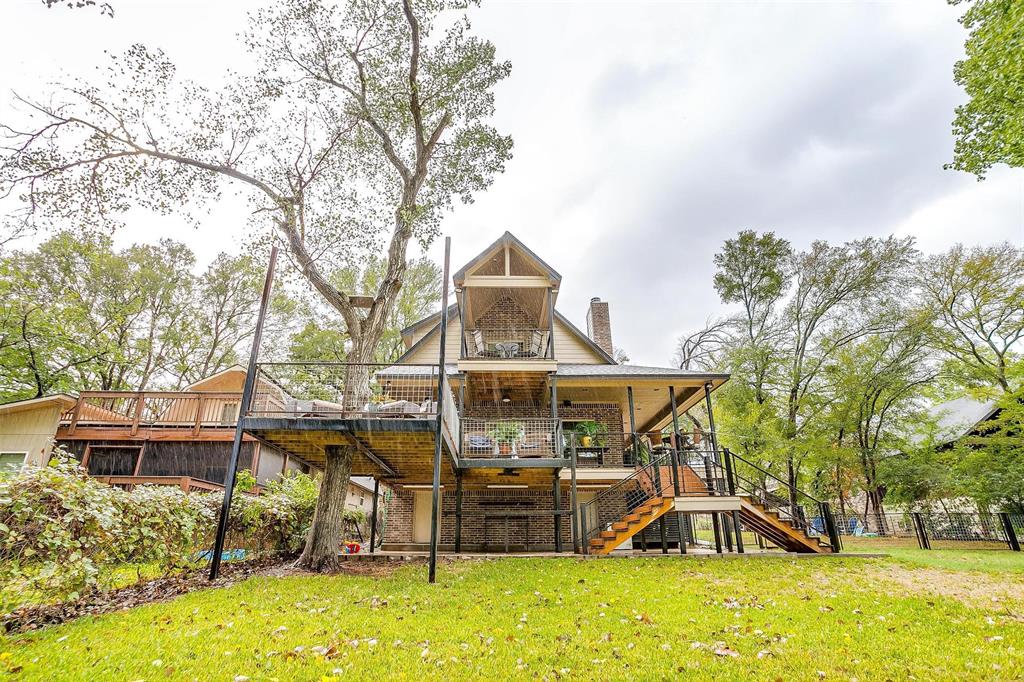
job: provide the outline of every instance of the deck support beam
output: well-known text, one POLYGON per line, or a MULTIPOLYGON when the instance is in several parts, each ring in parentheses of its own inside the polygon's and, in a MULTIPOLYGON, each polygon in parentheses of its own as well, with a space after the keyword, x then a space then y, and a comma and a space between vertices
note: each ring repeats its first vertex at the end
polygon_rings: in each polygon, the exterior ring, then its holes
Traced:
MULTIPOLYGON (((674 386, 668 386, 673 431, 671 439, 672 449, 673 480, 675 488, 675 494, 678 498, 680 494, 681 463, 679 445, 679 426, 677 406, 674 386)), ((680 554, 686 554, 687 550, 684 530, 685 514, 677 510, 676 514, 678 534, 679 550, 680 554)))
POLYGON ((428 573, 428 583, 436 583, 436 567, 440 519, 440 489, 443 419, 445 402, 443 392, 447 384, 446 379, 445 352, 447 334, 450 254, 451 238, 446 236, 443 272, 443 283, 440 328, 440 343, 437 388, 437 409, 432 487, 431 527, 428 573))
POLYGON ((574 553, 584 553, 580 527, 579 510, 577 490, 577 458, 575 438, 575 434, 570 435, 570 465, 571 483, 570 494, 571 516, 571 530, 573 542, 573 549, 574 553))
POLYGON ((456 473, 455 521, 454 550, 456 554, 461 552, 462 513, 463 491, 463 484, 461 472, 456 473))
POLYGON ((553 495, 554 519, 554 544, 556 553, 560 553, 563 551, 562 544, 562 539, 561 492, 559 471, 556 470, 553 478, 552 491, 553 495))
POLYGON ((379 486, 379 479, 375 478, 374 483, 371 517, 370 538, 370 553, 373 554, 375 550, 377 530, 377 526, 379 486))
POLYGON ((276 246, 271 249, 269 262, 265 280, 245 378, 229 463, 225 474, 223 499, 216 533, 210 570, 210 580, 215 580, 218 576, 229 517, 230 508, 236 476, 236 471, 243 438, 243 416, 249 408, 255 385, 256 373, 256 366, 263 329, 269 304, 278 251, 276 246))

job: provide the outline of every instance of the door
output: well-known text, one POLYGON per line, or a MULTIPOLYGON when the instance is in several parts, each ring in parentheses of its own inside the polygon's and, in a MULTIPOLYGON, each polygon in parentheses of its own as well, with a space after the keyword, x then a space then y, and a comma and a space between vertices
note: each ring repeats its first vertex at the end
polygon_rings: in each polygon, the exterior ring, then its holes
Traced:
MULTIPOLYGON (((432 490, 419 490, 414 492, 413 505, 413 518, 412 539, 414 543, 421 543, 426 544, 430 542, 431 524, 431 516, 430 512, 432 499, 432 490)), ((441 497, 439 494, 439 508, 441 497)))

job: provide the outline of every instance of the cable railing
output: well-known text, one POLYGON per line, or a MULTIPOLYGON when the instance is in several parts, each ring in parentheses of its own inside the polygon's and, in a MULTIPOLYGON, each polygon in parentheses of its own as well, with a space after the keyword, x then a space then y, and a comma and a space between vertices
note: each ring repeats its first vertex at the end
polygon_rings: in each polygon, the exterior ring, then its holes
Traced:
POLYGON ((579 521, 579 534, 583 553, 589 553, 591 540, 600 537, 601 533, 647 502, 665 494, 673 494, 675 477, 671 474, 672 466, 672 453, 660 453, 653 455, 647 463, 637 467, 633 473, 609 487, 598 492, 591 500, 579 505, 578 511, 579 521))
POLYGON ((462 417, 461 422, 462 435, 461 448, 461 456, 468 459, 479 458, 502 458, 563 457, 562 448, 558 446, 559 440, 559 421, 551 419, 527 418, 501 418, 487 419, 472 417, 462 417))
POLYGON ((438 365, 320 362, 266 362, 257 364, 257 375, 253 398, 246 416, 257 417, 347 418, 415 418, 437 415, 438 365))
POLYGON ((730 495, 740 493, 750 497, 767 511, 776 513, 780 520, 786 521, 794 528, 803 532, 809 537, 818 538, 829 543, 835 552, 842 548, 838 531, 830 505, 793 486, 760 466, 730 451, 725 449, 720 460, 725 474, 724 481, 730 495), (816 517, 819 523, 813 522, 816 517))
POLYGON ((464 359, 494 359, 498 360, 535 359, 533 358, 550 359, 549 330, 544 329, 513 327, 482 327, 473 329, 467 329, 464 335, 465 347, 464 359))

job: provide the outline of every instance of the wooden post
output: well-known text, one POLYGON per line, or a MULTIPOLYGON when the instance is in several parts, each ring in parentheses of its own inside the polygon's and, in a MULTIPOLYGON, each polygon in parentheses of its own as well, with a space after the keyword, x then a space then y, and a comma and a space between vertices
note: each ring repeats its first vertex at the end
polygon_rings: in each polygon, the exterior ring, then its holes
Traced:
POLYGON ((456 302, 459 308, 460 328, 461 335, 460 344, 460 357, 464 359, 468 357, 467 336, 465 313, 465 289, 456 289, 456 302))
POLYGON ((131 435, 136 435, 138 431, 145 402, 145 393, 140 391, 136 393, 136 402, 131 430, 131 435))
POLYGON ((205 400, 205 396, 198 396, 197 409, 193 427, 193 435, 199 436, 201 428, 205 400))
POLYGON ((68 430, 68 435, 73 435, 80 417, 81 405, 86 396, 85 392, 80 393, 73 409, 72 416, 68 430))
POLYGON ((442 427, 445 401, 443 394, 446 384, 445 351, 447 331, 450 252, 451 238, 446 236, 443 275, 443 283, 440 328, 440 344, 438 370, 436 430, 433 469, 432 492, 431 527, 428 573, 428 583, 436 582, 437 549, 439 534, 441 458, 442 446, 442 427))
POLYGON ((639 456, 639 449, 637 439, 635 419, 634 396, 632 386, 627 386, 628 413, 629 419, 633 464, 634 468, 640 467, 639 456))
POLYGON ((553 290, 550 286, 547 290, 547 298, 549 317, 549 332, 547 348, 547 359, 554 359, 555 355, 554 340, 554 335, 553 331, 554 327, 554 321, 555 313, 553 301, 553 290))
POLYGON ((238 460, 241 448, 243 435, 243 416, 250 403, 255 385, 259 348, 266 316, 269 305, 278 251, 276 246, 271 249, 269 264, 263 288, 262 296, 247 369, 231 453, 224 481, 224 494, 219 518, 210 570, 210 579, 215 580, 218 576, 229 517, 238 460))
POLYGON ((375 553, 377 530, 378 505, 379 489, 379 479, 375 478, 374 483, 371 517, 370 538, 370 552, 371 554, 375 553))
POLYGON ((552 441, 552 455, 558 457, 564 456, 560 435, 561 430, 559 421, 558 410, 557 376, 553 373, 549 375, 550 391, 549 397, 550 403, 550 412, 553 423, 552 441))

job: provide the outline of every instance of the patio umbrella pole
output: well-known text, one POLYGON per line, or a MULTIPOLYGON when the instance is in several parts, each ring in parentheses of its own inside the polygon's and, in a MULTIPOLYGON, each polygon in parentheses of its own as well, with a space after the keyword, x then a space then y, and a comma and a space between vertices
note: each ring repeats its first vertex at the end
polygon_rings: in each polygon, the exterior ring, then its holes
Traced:
POLYGON ((224 495, 219 518, 209 576, 211 581, 218 577, 228 522, 229 514, 243 434, 243 419, 250 404, 256 377, 256 364, 266 315, 269 304, 278 251, 276 245, 271 251, 269 263, 265 281, 244 384, 235 431, 231 454, 224 480, 224 495))

